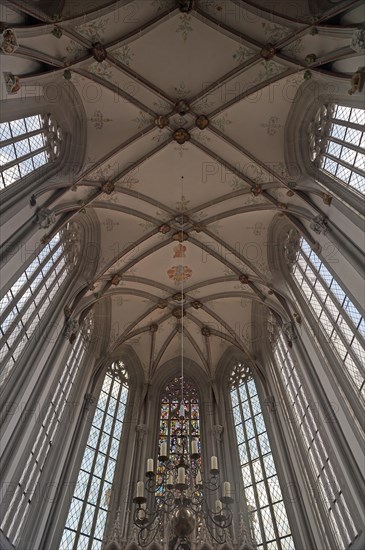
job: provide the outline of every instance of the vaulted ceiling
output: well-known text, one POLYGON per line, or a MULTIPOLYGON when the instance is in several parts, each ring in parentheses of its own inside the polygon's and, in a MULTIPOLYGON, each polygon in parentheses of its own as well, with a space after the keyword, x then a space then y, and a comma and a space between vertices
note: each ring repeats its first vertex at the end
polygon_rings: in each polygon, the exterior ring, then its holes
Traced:
POLYGON ((290 12, 286 2, 276 2, 277 12, 257 8, 254 2, 238 0, 195 0, 192 11, 184 12, 179 8, 186 3, 173 0, 135 0, 114 2, 93 2, 94 9, 82 14, 83 5, 66 1, 59 15, 47 13, 47 3, 11 2, 19 47, 14 56, 5 58, 5 68, 20 76, 23 85, 36 79, 40 84, 63 75, 64 85, 79 93, 87 119, 86 150, 82 168, 73 182, 66 182, 55 211, 69 220, 92 208, 100 224, 101 242, 99 265, 94 280, 88 282, 79 297, 78 308, 108 298, 111 318, 111 347, 125 342, 135 349, 149 377, 168 360, 180 355, 181 347, 181 300, 184 313, 184 354, 211 376, 226 347, 233 345, 251 355, 252 305, 256 300, 278 310, 279 306, 276 284, 268 264, 268 227, 276 215, 309 219, 316 211, 304 186, 294 186, 285 161, 285 126, 295 95, 307 78, 348 78, 361 62, 351 47, 353 28, 351 18, 340 27, 336 23, 345 7, 358 6, 360 2, 337 2, 330 10, 315 14, 300 0, 290 12))

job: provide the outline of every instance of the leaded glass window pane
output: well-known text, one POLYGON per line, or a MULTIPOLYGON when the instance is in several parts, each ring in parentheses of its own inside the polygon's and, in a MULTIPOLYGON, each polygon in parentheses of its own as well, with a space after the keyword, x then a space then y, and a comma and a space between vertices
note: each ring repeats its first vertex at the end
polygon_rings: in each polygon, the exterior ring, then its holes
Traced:
POLYGON ((20 354, 29 338, 40 330, 40 323, 54 296, 76 264, 78 257, 79 242, 77 230, 70 225, 64 230, 56 234, 49 243, 45 245, 39 254, 12 285, 10 289, 0 301, 0 391, 7 381, 20 354))
POLYGON ((356 538, 357 532, 350 514, 351 505, 349 501, 349 496, 344 494, 339 484, 335 471, 335 459, 327 441, 325 433, 321 425, 319 416, 318 405, 312 402, 307 389, 302 383, 297 372, 298 368, 293 356, 281 332, 273 344, 276 367, 276 372, 278 373, 282 389, 287 396, 290 407, 289 413, 291 422, 295 422, 296 432, 302 440, 306 453, 305 457, 313 477, 314 499, 323 506, 339 548, 347 548, 356 538))
POLYGON ((312 312, 342 363, 344 371, 348 377, 356 392, 363 398, 365 390, 364 386, 365 344, 364 336, 361 330, 364 321, 361 314, 320 259, 310 247, 308 243, 302 237, 297 257, 297 261, 293 270, 293 276, 296 283, 302 292, 312 312))
MULTIPOLYGON (((33 496, 37 488, 38 482, 56 436, 57 430, 66 413, 67 422, 67 408, 70 395, 76 377, 90 341, 94 325, 93 312, 91 311, 86 317, 74 343, 72 350, 67 360, 61 376, 47 404, 47 408, 42 408, 43 418, 39 418, 37 423, 40 427, 16 490, 7 504, 7 510, 1 523, 1 529, 15 546, 18 542, 24 525, 33 502, 33 496)), ((68 414, 73 412, 68 410, 68 414)))
POLYGON ((124 415, 117 414, 121 404, 124 412, 127 403, 129 384, 127 372, 123 363, 120 361, 112 363, 105 376, 93 419, 73 496, 59 548, 61 550, 93 550, 102 546, 104 532, 111 493, 116 463, 120 445, 121 429, 124 419, 124 415), (111 408, 109 407, 111 400, 115 400, 115 405, 111 408))
POLYGON ((237 438, 245 496, 248 505, 250 524, 251 529, 258 548, 268 550, 273 548, 281 550, 294 547, 291 531, 283 497, 278 478, 257 390, 255 382, 250 369, 239 363, 233 369, 230 380, 231 386, 231 400, 233 407, 233 413, 236 423, 235 429, 237 438))
POLYGON ((365 194, 365 166, 364 162, 365 154, 364 144, 365 120, 365 110, 339 105, 331 104, 322 106, 317 113, 315 119, 311 124, 309 129, 310 139, 310 145, 312 160, 316 162, 323 171, 339 180, 345 185, 362 194, 365 194))
POLYGON ((54 160, 59 156, 62 137, 62 132, 53 119, 51 115, 36 115, 8 122, 0 122, 0 190, 10 186, 11 184, 44 165, 54 160))

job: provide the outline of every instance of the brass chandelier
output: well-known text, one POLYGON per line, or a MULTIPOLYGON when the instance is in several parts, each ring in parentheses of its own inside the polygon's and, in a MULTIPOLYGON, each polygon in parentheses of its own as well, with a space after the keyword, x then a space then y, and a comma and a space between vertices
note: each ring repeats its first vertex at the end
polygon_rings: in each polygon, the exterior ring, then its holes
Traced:
MULTIPOLYGON (((233 500, 229 481, 220 482, 219 475, 218 460, 216 456, 211 456, 209 475, 204 477, 201 467, 201 458, 197 439, 189 439, 185 413, 184 386, 184 281, 182 276, 181 281, 181 348, 181 397, 178 421, 170 438, 178 442, 178 452, 169 456, 168 441, 163 441, 160 446, 156 467, 153 458, 148 458, 145 475, 146 481, 138 481, 136 495, 133 500, 136 505, 133 518, 134 524, 138 529, 138 542, 141 547, 146 547, 157 537, 159 530, 169 522, 172 531, 171 548, 190 549, 189 537, 197 526, 197 522, 204 523, 211 536, 219 545, 227 541, 227 530, 232 524, 233 514, 231 508, 233 500)), ((181 239, 184 240, 184 221, 181 221, 181 239)))

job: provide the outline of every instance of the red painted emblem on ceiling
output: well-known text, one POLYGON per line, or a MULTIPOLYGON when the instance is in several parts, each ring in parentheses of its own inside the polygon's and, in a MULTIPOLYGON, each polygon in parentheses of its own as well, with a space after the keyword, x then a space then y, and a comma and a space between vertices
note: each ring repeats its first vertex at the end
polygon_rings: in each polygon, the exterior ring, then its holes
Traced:
POLYGON ((178 266, 174 266, 167 270, 168 277, 176 282, 179 282, 184 281, 188 279, 192 276, 192 270, 189 266, 185 266, 179 265, 178 266))

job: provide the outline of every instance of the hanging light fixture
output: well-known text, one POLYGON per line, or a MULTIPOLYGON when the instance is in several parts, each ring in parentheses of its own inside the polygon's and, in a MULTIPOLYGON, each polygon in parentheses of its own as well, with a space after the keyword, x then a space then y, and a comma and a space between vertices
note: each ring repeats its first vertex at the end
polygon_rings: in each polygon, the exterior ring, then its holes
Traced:
MULTIPOLYGON (((146 547, 155 539, 160 529, 170 522, 174 546, 185 549, 190 548, 189 536, 193 533, 197 520, 204 522, 211 536, 217 543, 222 544, 227 541, 227 530, 232 524, 232 505, 231 487, 228 481, 220 482, 219 475, 218 460, 216 456, 211 456, 209 475, 205 477, 201 469, 201 459, 197 439, 189 440, 185 413, 184 392, 184 282, 183 278, 184 268, 182 256, 181 301, 181 313, 180 317, 181 329, 181 398, 179 412, 179 419, 171 436, 178 442, 179 453, 169 456, 167 441, 161 442, 157 464, 152 457, 147 460, 146 471, 146 481, 138 481, 136 495, 133 500, 136 505, 134 513, 134 523, 138 530, 138 542, 141 547, 146 547)), ((181 239, 184 240, 183 235, 184 221, 181 221, 181 239)))

